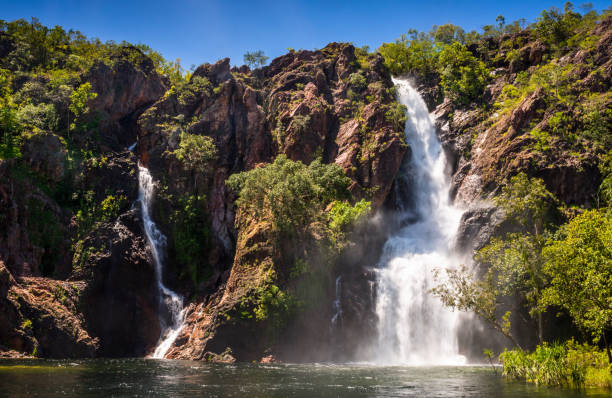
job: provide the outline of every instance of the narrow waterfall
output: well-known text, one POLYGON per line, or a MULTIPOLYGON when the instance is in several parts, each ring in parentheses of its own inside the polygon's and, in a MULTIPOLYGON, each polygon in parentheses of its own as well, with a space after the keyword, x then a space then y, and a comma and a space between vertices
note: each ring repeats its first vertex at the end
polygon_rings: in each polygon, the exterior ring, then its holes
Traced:
POLYGON ((341 294, 342 283, 341 281, 342 277, 338 276, 335 281, 335 299, 333 303, 333 309, 334 313, 332 317, 330 327, 332 331, 342 322, 342 317, 341 294))
POLYGON ((378 333, 374 358, 375 362, 387 364, 423 365, 460 364, 465 362, 465 358, 459 354, 456 333, 460 314, 450 311, 428 291, 434 286, 433 269, 456 266, 457 259, 453 256, 452 245, 463 211, 454 207, 449 198, 450 179, 446 172, 446 159, 425 103, 418 93, 405 79, 394 79, 399 101, 407 107, 406 139, 411 149, 411 155, 402 167, 401 177, 408 188, 409 197, 401 198, 404 202, 397 214, 404 226, 386 241, 377 271, 376 313, 378 318, 378 333))
POLYGON ((156 347, 150 358, 164 358, 168 350, 175 340, 182 329, 183 319, 183 298, 168 288, 163 283, 163 256, 165 252, 166 238, 157 227, 151 218, 149 211, 152 207, 154 195, 154 184, 153 179, 148 169, 139 164, 139 198, 145 230, 146 237, 152 254, 155 267, 155 273, 159 294, 159 306, 161 333, 156 347))

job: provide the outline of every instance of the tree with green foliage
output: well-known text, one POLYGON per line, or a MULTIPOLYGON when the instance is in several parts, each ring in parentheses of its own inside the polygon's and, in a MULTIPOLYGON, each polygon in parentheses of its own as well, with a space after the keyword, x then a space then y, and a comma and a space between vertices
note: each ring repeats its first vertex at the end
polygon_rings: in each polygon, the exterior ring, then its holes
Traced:
POLYGON ((386 66, 392 74, 397 75, 408 73, 417 73, 426 76, 434 72, 437 59, 437 51, 431 38, 426 35, 415 30, 410 30, 407 35, 403 35, 393 43, 384 43, 379 47, 378 52, 384 57, 386 66))
POLYGON ((510 328, 510 310, 499 319, 499 309, 506 305, 505 299, 517 295, 529 311, 530 316, 536 320, 538 341, 543 342, 542 307, 540 303, 543 292, 547 285, 547 278, 543 270, 545 262, 543 252, 548 234, 547 228, 547 215, 555 201, 554 197, 546 188, 542 180, 528 177, 523 173, 519 173, 508 182, 494 201, 498 208, 504 212, 506 219, 513 222, 522 229, 520 233, 508 233, 500 238, 494 238, 478 252, 475 258, 477 263, 488 266, 485 276, 479 281, 468 268, 463 267, 458 270, 447 270, 448 281, 440 279, 442 283, 432 291, 448 306, 473 312, 512 340, 518 345, 511 335, 510 328))
POLYGON ((98 94, 93 92, 91 84, 88 82, 82 84, 74 90, 70 96, 70 100, 69 109, 74 116, 73 122, 69 123, 68 134, 77 127, 77 123, 79 122, 83 115, 89 111, 88 105, 89 101, 97 98, 98 94))
POLYGON ((172 226, 172 232, 171 236, 173 245, 174 257, 181 268, 182 268, 181 277, 186 277, 190 279, 195 287, 202 281, 210 277, 211 273, 207 260, 207 249, 209 248, 210 230, 208 221, 205 210, 206 202, 204 196, 186 195, 179 198, 177 206, 170 216, 170 222, 172 226))
POLYGON ((500 311, 505 304, 502 299, 495 273, 491 271, 487 272, 482 278, 478 278, 475 272, 463 265, 456 269, 435 270, 434 277, 438 284, 430 292, 438 297, 446 307, 462 311, 471 312, 510 340, 515 346, 520 348, 520 344, 511 332, 510 316, 511 312, 507 311, 500 317, 500 311))
POLYGON ((268 58, 261 49, 253 52, 248 52, 244 54, 244 60, 245 64, 252 68, 257 67, 261 67, 265 65, 268 59, 268 58))
POLYGON ((460 27, 452 24, 447 24, 439 26, 434 26, 432 30, 432 35, 435 42, 444 44, 449 45, 455 42, 464 43, 465 39, 465 34, 464 30, 460 27))
POLYGON ((573 35, 576 28, 581 20, 581 15, 573 11, 573 6, 571 2, 566 2, 564 8, 563 12, 555 7, 543 11, 535 24, 535 32, 537 37, 544 42, 552 46, 557 48, 565 46, 569 38, 573 35))
POLYGON ((325 210, 329 204, 335 200, 348 200, 350 196, 348 189, 350 180, 339 166, 332 164, 323 164, 320 159, 316 159, 307 166, 300 161, 294 162, 281 153, 271 164, 248 171, 232 175, 227 181, 228 186, 238 194, 237 205, 241 212, 240 219, 245 220, 270 221, 274 231, 289 236, 294 236, 304 232, 314 222, 327 222, 325 210))
POLYGON ((606 333, 612 329, 612 214, 604 210, 588 210, 574 218, 560 228, 557 235, 545 249, 544 254, 547 260, 544 270, 550 279, 550 285, 544 292, 543 303, 560 307, 566 309, 578 327, 590 333, 596 342, 602 337, 606 347, 610 364, 612 364, 612 358, 606 333))
POLYGON ((485 87, 489 79, 489 71, 483 62, 475 58, 469 50, 462 44, 458 42, 453 42, 452 44, 444 47, 440 53, 439 57, 438 66, 441 77, 440 83, 444 91, 445 95, 455 102, 461 104, 468 104, 481 98, 485 87))
MULTIPOLYGON (((217 155, 216 147, 211 137, 182 132, 180 136, 180 140, 178 148, 172 152, 178 160, 182 162, 187 169, 190 169, 198 173, 207 173, 212 162, 216 159, 217 155)), ((194 185, 197 180, 197 174, 194 174, 194 185)))

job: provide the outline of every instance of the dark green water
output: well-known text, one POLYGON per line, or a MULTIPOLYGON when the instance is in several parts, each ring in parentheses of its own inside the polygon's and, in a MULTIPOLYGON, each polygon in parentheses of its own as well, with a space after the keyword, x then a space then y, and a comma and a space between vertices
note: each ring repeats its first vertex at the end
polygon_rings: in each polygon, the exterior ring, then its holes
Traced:
POLYGON ((252 364, 220 365, 195 362, 134 359, 126 360, 51 361, 43 360, 0 360, 0 397, 156 397, 160 396, 179 397, 357 397, 585 397, 609 397, 608 392, 595 390, 575 391, 552 388, 540 388, 518 382, 508 382, 485 367, 433 367, 429 368, 401 367, 375 367, 363 365, 264 365, 252 364))

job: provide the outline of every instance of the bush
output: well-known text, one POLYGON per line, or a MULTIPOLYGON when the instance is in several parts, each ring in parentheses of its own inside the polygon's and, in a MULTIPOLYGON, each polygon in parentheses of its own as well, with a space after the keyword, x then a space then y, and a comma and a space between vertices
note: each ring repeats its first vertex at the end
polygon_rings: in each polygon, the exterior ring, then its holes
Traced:
POLYGON ((405 105, 401 104, 398 102, 393 102, 385 113, 385 117, 387 121, 393 123, 395 129, 399 131, 404 131, 405 125, 407 119, 407 115, 406 113, 407 109, 405 105))
POLYGON ((185 133, 181 133, 179 147, 172 152, 177 158, 180 161, 184 164, 186 168, 192 169, 198 172, 202 173, 206 172, 210 163, 216 158, 217 154, 216 146, 211 138, 207 136, 185 133))
POLYGON ((367 86, 367 81, 365 77, 361 73, 357 72, 358 73, 352 73, 349 77, 349 82, 352 87, 358 92, 362 92, 367 86))
POLYGON ((371 211, 371 202, 370 202, 363 199, 352 205, 346 201, 334 201, 329 212, 329 227, 331 231, 333 239, 337 245, 344 239, 344 235, 349 229, 369 215, 371 211))
POLYGON ((431 39, 423 34, 419 34, 415 31, 410 31, 411 39, 404 35, 393 43, 383 43, 377 51, 385 58, 385 65, 393 75, 399 75, 407 73, 415 73, 425 76, 430 74, 435 71, 435 67, 437 60, 437 52, 431 39))
POLYGON ((444 47, 439 56, 439 69, 441 76, 441 85, 447 97, 459 104, 468 104, 474 101, 481 99, 484 89, 489 79, 489 72, 484 63, 476 59, 466 47, 458 42, 452 44, 444 47))
POLYGON ((577 387, 586 386, 595 386, 606 387, 612 385, 611 367, 607 362, 605 352, 586 344, 580 345, 571 340, 563 344, 556 343, 539 345, 534 352, 528 353, 520 349, 506 350, 500 355, 500 360, 503 364, 503 373, 506 377, 546 385, 560 385, 577 387))
POLYGON ((209 247, 210 232, 209 225, 205 210, 205 196, 186 195, 178 199, 176 209, 172 213, 169 220, 172 227, 172 239, 174 255, 173 256, 182 270, 181 277, 188 277, 196 287, 201 282, 207 279, 212 274, 207 262, 207 251, 209 247))
POLYGON ((227 181, 228 186, 239 195, 236 203, 240 210, 240 220, 270 221, 274 231, 291 235, 305 231, 308 226, 316 221, 325 222, 325 207, 334 200, 349 198, 348 188, 350 180, 339 166, 332 164, 322 164, 319 158, 307 166, 299 161, 295 162, 289 159, 284 155, 279 155, 273 163, 245 172, 232 175, 227 181))

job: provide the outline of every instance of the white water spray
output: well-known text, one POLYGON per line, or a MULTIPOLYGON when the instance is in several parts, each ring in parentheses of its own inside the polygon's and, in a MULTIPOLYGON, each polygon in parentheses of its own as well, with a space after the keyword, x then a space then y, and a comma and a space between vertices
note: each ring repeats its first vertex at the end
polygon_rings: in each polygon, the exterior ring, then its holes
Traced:
POLYGON ((453 365, 465 363, 465 358, 458 353, 457 330, 460 314, 451 311, 429 292, 434 286, 433 269, 454 267, 458 261, 453 254, 452 245, 463 211, 452 205, 449 196, 449 177, 446 173, 446 160, 426 105, 418 93, 406 80, 394 79, 398 94, 398 100, 407 107, 406 139, 413 153, 408 163, 402 166, 406 184, 411 187, 411 197, 405 200, 412 205, 400 209, 400 220, 411 222, 386 241, 377 275, 377 294, 376 311, 378 318, 378 338, 373 361, 386 364, 423 365, 453 365))
POLYGON ((149 212, 153 202, 155 186, 151 175, 148 169, 139 164, 139 198, 147 240, 152 253, 155 267, 155 274, 159 293, 161 317, 160 315, 161 333, 156 348, 150 358, 164 358, 168 350, 174 342, 182 328, 184 319, 183 308, 183 300, 179 295, 168 288, 163 283, 163 253, 165 252, 166 238, 157 227, 151 218, 149 212))
POLYGON ((333 305, 334 315, 332 316, 331 323, 330 327, 332 331, 340 324, 341 324, 343 311, 342 312, 341 299, 341 286, 342 288, 341 276, 338 276, 335 281, 335 299, 333 305))

